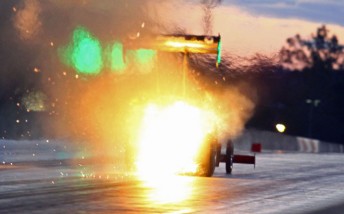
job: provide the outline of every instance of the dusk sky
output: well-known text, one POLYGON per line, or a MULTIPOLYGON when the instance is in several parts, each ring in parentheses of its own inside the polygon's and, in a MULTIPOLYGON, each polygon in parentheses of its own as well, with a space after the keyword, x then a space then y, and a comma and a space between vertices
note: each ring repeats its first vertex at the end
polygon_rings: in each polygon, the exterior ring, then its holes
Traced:
MULTIPOLYGON (((283 0, 279 1, 271 0, 223 0, 213 11, 213 23, 212 34, 222 34, 224 51, 234 54, 247 56, 255 53, 272 54, 277 53, 284 44, 287 38, 299 34, 304 38, 310 38, 312 33, 315 33, 317 28, 324 24, 328 27, 330 35, 336 34, 341 44, 344 40, 344 1, 338 0, 283 0)), ((54 24, 53 30, 60 33, 58 38, 62 38, 61 33, 69 30, 68 26, 85 23, 92 24, 98 28, 104 27, 106 20, 113 22, 117 19, 116 14, 123 12, 124 4, 106 0, 100 1, 36 1, 18 1, 1 2, 3 21, 4 29, 12 22, 21 38, 29 36, 34 37, 35 30, 42 32, 41 28, 47 27, 50 21, 56 19, 61 21, 54 24), (45 19, 40 14, 47 16, 55 11, 60 11, 62 7, 64 15, 60 18, 55 18, 59 15, 55 15, 45 19), (97 14, 92 20, 88 20, 89 15, 84 16, 79 14, 87 14, 86 10, 93 14, 97 14), (18 6, 18 13, 11 7, 18 6), (64 23, 64 19, 73 21, 64 23), (9 20, 9 13, 13 14, 9 20), (24 6, 25 10, 20 10, 24 6), (76 10, 81 11, 76 14, 76 10)), ((182 29, 187 33, 198 34, 204 34, 202 18, 203 20, 204 14, 199 0, 185 0, 161 1, 149 0, 143 1, 131 0, 129 4, 135 7, 139 5, 146 7, 146 11, 154 22, 161 22, 161 26, 182 29)), ((137 19, 141 23, 141 17, 136 12, 131 12, 125 19, 137 19)), ((108 26, 117 30, 119 29, 117 24, 108 26)), ((123 27, 136 28, 128 24, 123 27)), ((128 23, 127 20, 119 20, 119 22, 128 23)), ((47 35, 51 30, 45 29, 47 35)))
MULTIPOLYGON (((330 35, 336 34, 339 38, 340 42, 344 40, 344 16, 342 15, 344 11, 344 1, 336 0, 286 0, 282 1, 266 0, 261 1, 251 0, 224 0, 218 7, 213 10, 213 15, 214 19, 213 26, 213 34, 222 33, 224 44, 224 49, 232 53, 242 55, 249 55, 257 52, 269 54, 270 53, 275 53, 284 45, 287 38, 293 36, 298 33, 304 38, 310 38, 312 33, 316 32, 317 27, 326 24, 328 27, 330 35)), ((166 19, 168 23, 175 23, 179 26, 183 26, 188 33, 202 33, 202 17, 203 12, 197 1, 191 1, 187 4, 176 1, 173 3, 166 3, 165 8, 159 10, 159 14, 166 19)))

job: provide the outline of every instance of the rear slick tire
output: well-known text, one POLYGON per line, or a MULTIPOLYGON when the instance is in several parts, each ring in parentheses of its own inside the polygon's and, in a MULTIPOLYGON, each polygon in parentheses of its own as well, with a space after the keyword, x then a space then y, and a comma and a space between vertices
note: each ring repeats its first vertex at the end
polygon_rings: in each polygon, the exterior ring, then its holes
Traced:
POLYGON ((233 165, 233 157, 231 154, 230 156, 226 156, 226 172, 227 174, 231 174, 232 173, 233 165))
POLYGON ((231 174, 232 173, 233 165, 233 160, 234 148, 233 143, 230 139, 227 143, 226 152, 225 160, 226 166, 226 172, 227 174, 231 174))
POLYGON ((207 147, 207 154, 205 154, 204 161, 202 165, 202 174, 201 172, 200 176, 208 177, 211 177, 213 174, 215 170, 216 164, 216 152, 212 145, 209 145, 208 149, 207 147))
POLYGON ((213 148, 212 147, 210 153, 209 157, 209 161, 205 176, 207 177, 211 177, 214 173, 216 165, 216 150, 215 152, 213 148))

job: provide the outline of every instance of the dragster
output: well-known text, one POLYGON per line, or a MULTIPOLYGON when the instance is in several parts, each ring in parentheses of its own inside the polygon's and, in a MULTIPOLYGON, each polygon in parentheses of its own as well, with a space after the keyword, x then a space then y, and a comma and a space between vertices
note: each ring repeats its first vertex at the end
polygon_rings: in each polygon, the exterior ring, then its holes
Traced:
MULTIPOLYGON (((149 49, 166 52, 184 53, 184 61, 189 53, 198 54, 217 54, 215 65, 218 68, 221 62, 221 36, 194 35, 176 34, 169 34, 167 35, 160 35, 150 40, 142 39, 129 40, 123 44, 125 49, 149 49)), ((232 174, 233 163, 252 164, 255 166, 256 161, 255 159, 255 155, 242 155, 234 154, 234 143, 230 140, 227 142, 224 155, 222 152, 222 144, 219 142, 216 134, 212 132, 204 141, 198 154, 197 161, 199 163, 200 169, 197 175, 202 176, 210 177, 213 175, 215 168, 219 166, 222 161, 226 164, 226 174, 232 174)), ((185 78, 186 74, 187 68, 183 67, 183 75, 185 78)), ((185 62, 182 66, 188 66, 185 62)))

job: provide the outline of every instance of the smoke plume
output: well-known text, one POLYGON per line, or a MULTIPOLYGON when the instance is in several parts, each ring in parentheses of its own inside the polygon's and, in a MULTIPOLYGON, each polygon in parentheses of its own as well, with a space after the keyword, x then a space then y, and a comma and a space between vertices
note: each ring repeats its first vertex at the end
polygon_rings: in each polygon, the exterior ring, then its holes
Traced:
POLYGON ((40 16, 41 10, 40 2, 36 0, 26 0, 22 2, 22 7, 18 9, 14 8, 13 10, 17 12, 14 18, 14 25, 17 30, 19 34, 21 39, 25 40, 29 40, 34 39, 34 38, 39 32, 41 28, 42 23, 39 16, 40 16))

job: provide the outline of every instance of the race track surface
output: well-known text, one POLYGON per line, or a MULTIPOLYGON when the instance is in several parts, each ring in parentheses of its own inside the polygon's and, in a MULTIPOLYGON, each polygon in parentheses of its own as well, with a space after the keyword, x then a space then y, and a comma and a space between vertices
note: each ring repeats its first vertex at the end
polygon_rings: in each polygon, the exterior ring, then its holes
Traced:
POLYGON ((118 169, 112 165, 101 164, 64 160, 50 159, 31 161, 26 161, 19 158, 12 158, 11 162, 7 162, 11 157, 3 152, 0 156, 2 160, 0 167, 0 213, 162 213, 303 213, 329 213, 342 213, 344 198, 344 155, 338 154, 316 154, 282 153, 265 152, 257 155, 257 165, 255 169, 250 165, 243 165, 235 164, 232 175, 225 175, 225 167, 222 163, 216 170, 214 176, 210 178, 203 177, 181 176, 158 179, 151 182, 138 180, 133 174, 118 169))

